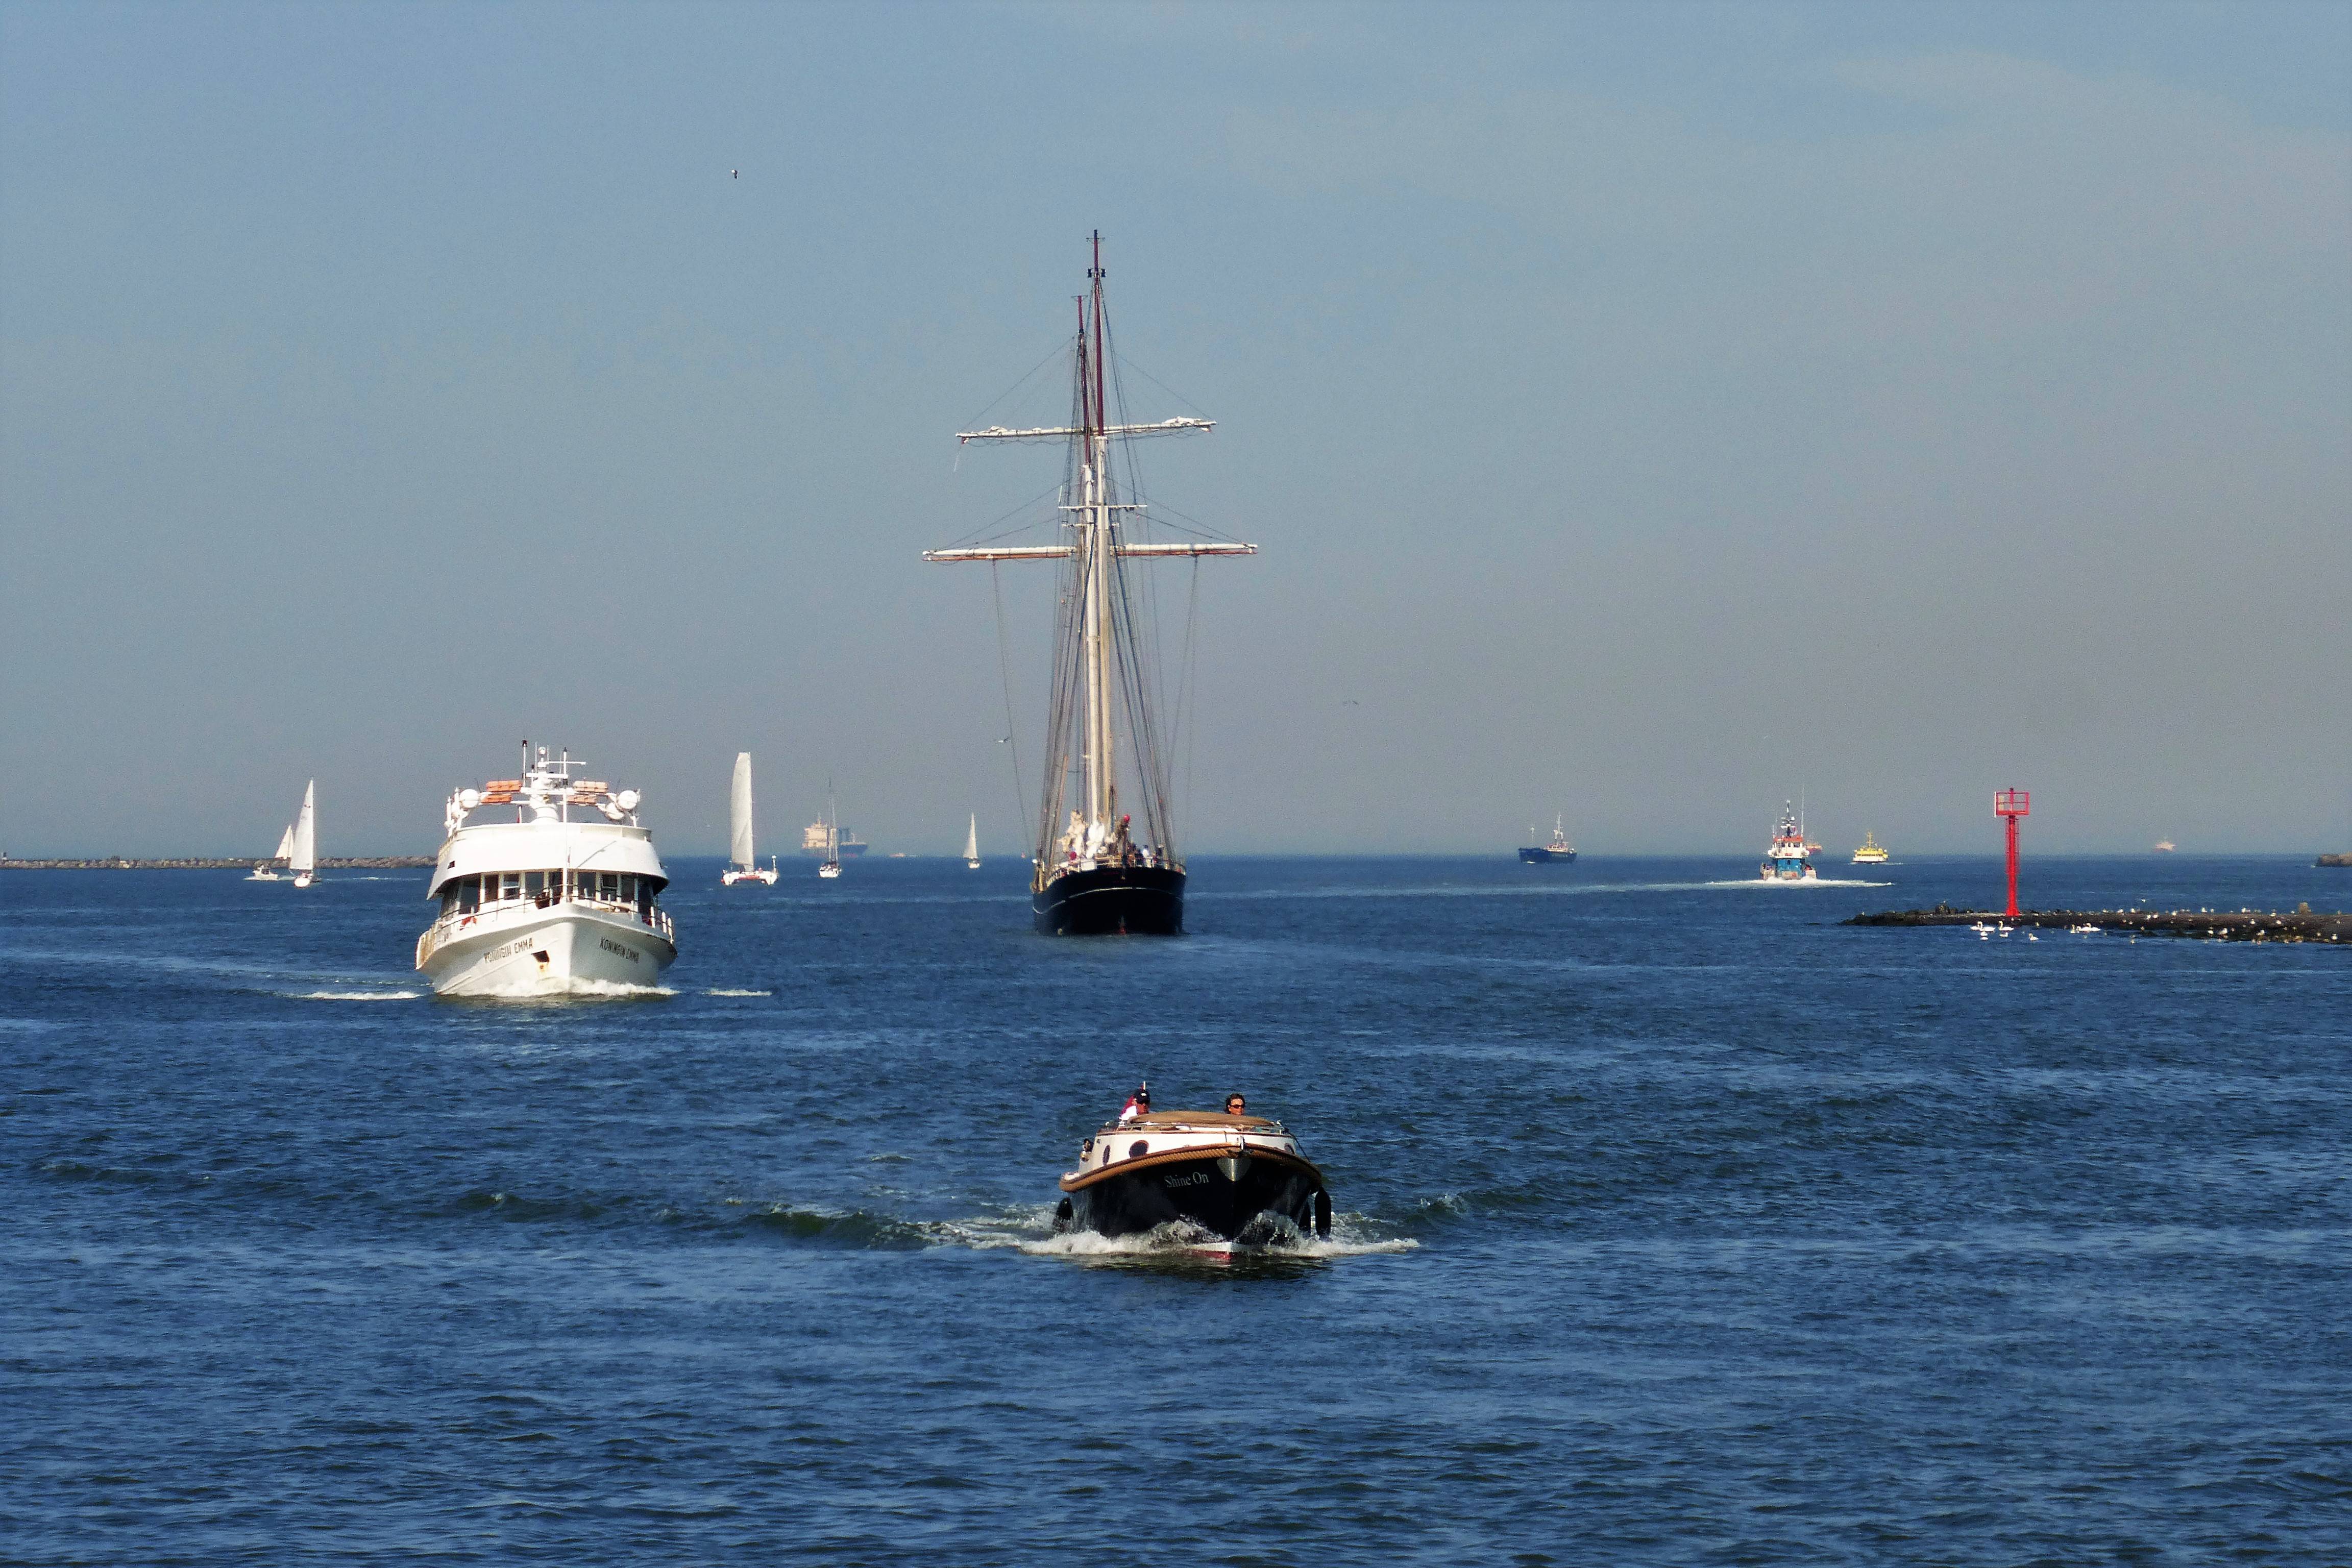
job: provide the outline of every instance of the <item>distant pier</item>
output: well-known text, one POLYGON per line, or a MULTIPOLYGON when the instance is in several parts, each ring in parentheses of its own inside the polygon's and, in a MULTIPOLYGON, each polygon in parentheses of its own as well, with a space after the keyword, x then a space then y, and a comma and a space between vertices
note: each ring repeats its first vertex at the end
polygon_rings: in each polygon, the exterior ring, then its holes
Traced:
MULTIPOLYGON (((124 858, 22 859, 0 857, 0 870, 60 870, 247 869, 257 865, 283 867, 284 862, 263 858, 124 858)), ((408 857, 321 858, 316 862, 318 869, 395 869, 429 868, 436 863, 432 856, 408 857)))
POLYGON ((1940 904, 1933 909, 1859 914, 1843 924, 1886 927, 1969 926, 1980 923, 2063 930, 2088 925, 2105 932, 2162 934, 2216 940, 2352 944, 2352 913, 2314 913, 2305 903, 2292 912, 2207 910, 2028 910, 2011 916, 1993 911, 1960 910, 1940 904))
POLYGON ((2323 853, 2316 858, 2315 866, 2319 868, 2352 868, 2352 853, 2339 854, 2326 854, 2323 853))

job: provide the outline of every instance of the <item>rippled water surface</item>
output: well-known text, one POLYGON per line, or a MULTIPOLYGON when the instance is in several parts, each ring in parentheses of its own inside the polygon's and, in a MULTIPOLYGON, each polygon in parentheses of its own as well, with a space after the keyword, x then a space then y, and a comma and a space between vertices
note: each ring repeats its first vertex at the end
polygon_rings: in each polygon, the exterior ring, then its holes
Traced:
MULTIPOLYGON (((720 890, 712 862, 673 864, 682 956, 662 996, 546 1005, 436 1003, 408 972, 423 874, 338 873, 307 894, 222 873, 5 873, 0 890, 0 1559, 36 1563, 385 1562, 1027 1563, 2343 1562, 2352 1552, 2351 953, 2313 948, 1842 928, 1850 912, 1992 896, 1997 862, 1942 860, 1833 873, 1885 886, 1727 887, 1748 862, 1605 860, 1540 868, 1499 860, 1198 861, 1185 940, 1047 941, 1028 933, 1022 866, 859 861, 842 880, 720 890), (1048 1239, 1056 1172, 1140 1076, 1162 1107, 1213 1104, 1231 1088, 1299 1131, 1341 1211, 1333 1247, 1226 1265, 1048 1239)), ((2153 858, 2032 864, 2032 898, 2051 905, 2342 906, 2352 875, 2285 860, 2153 858)))

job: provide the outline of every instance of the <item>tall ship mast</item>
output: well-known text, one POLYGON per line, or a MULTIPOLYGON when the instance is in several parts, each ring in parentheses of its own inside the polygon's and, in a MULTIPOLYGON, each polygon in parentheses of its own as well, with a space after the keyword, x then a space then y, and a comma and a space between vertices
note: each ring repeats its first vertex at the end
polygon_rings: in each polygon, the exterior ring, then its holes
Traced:
POLYGON ((1214 422, 1192 416, 1133 424, 1117 408, 1099 235, 1096 234, 1073 346, 1071 414, 1064 426, 961 431, 959 443, 1060 441, 1067 446, 1056 542, 1048 545, 952 548, 924 552, 929 562, 1057 561, 1063 563, 1044 783, 1033 856, 1033 919, 1045 934, 1176 934, 1181 932, 1185 873, 1172 823, 1170 753, 1154 703, 1159 694, 1145 584, 1129 570, 1133 559, 1254 554, 1256 546, 1230 541, 1149 542, 1129 444, 1138 438, 1210 431, 1214 422))

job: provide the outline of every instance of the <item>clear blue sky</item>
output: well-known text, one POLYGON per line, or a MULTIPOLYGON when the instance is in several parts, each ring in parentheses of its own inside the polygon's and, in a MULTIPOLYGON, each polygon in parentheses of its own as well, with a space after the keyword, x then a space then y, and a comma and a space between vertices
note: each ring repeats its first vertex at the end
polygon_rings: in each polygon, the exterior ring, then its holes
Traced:
MULTIPOLYGON (((1050 453, 958 453, 950 437, 1057 342, 1099 226, 1126 357, 1222 423, 1214 436, 1150 452, 1153 492, 1265 552, 1202 568, 1199 722, 1180 818, 1192 850, 1504 848, 1559 809, 1589 850, 1752 850, 1801 786, 1819 837, 1993 849, 1992 789, 2031 786, 2043 848, 2352 848, 2352 6, 2206 5, 895 6, 0 5, 0 844, 11 852, 264 851, 316 775, 330 854, 429 845, 447 788, 507 770, 518 736, 562 742, 642 789, 666 848, 718 850, 732 753, 756 753, 766 845, 782 849, 838 778, 845 818, 886 850, 949 851, 975 809, 992 848, 1017 839, 988 574, 919 562, 1051 483, 1050 453)), ((1050 576, 1005 573, 1020 733, 1034 784, 1050 576)))

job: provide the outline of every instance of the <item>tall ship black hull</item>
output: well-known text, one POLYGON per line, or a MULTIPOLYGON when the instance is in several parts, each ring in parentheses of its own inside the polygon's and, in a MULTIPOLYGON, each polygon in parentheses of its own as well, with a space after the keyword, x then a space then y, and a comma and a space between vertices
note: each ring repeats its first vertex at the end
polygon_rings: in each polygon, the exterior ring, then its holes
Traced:
POLYGON ((1114 866, 1066 871, 1033 893, 1034 929, 1046 935, 1181 935, 1185 872, 1169 868, 1114 866))

